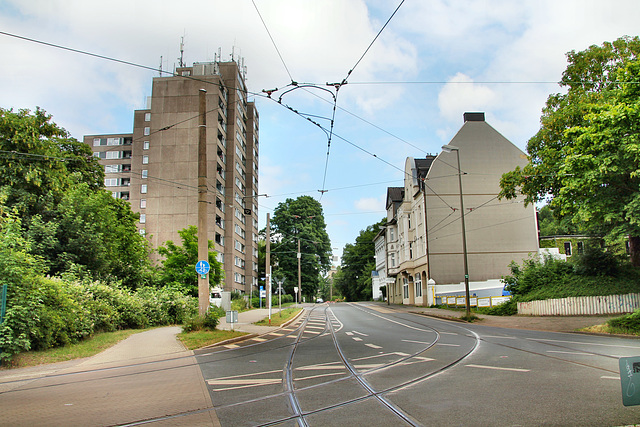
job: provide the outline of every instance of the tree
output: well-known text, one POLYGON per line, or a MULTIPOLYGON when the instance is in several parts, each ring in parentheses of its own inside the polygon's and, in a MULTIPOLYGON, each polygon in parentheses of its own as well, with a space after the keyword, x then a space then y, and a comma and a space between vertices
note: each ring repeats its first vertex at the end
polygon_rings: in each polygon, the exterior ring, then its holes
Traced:
MULTIPOLYGON (((182 245, 178 246, 172 241, 168 241, 158 249, 158 252, 166 258, 162 261, 161 280, 164 286, 178 289, 189 295, 196 297, 198 296, 198 276, 195 270, 195 266, 198 261, 198 246, 197 227, 192 225, 178 232, 182 241, 182 245)), ((209 250, 209 261, 211 269, 208 275, 210 286, 216 286, 223 282, 224 272, 220 262, 217 261, 217 255, 215 251, 209 250)), ((208 245, 210 250, 214 247, 213 242, 209 240, 208 245)))
POLYGON ((576 224, 572 223, 572 218, 567 217, 559 218, 558 217, 547 204, 538 211, 538 219, 540 235, 541 237, 564 235, 573 235, 581 233, 576 224))
POLYGON ((0 108, 0 187, 8 187, 6 205, 16 207, 23 219, 30 219, 33 215, 40 214, 48 222, 47 212, 61 200, 65 193, 74 182, 70 181, 70 176, 75 175, 77 180, 85 183, 95 190, 103 187, 104 181, 104 173, 97 160, 92 155, 90 147, 70 137, 68 132, 51 121, 51 115, 38 108, 33 113, 25 109, 16 112, 0 108))
POLYGON ((640 141, 640 110, 638 86, 640 79, 640 66, 637 59, 640 52, 640 37, 623 37, 613 42, 591 47, 581 52, 572 51, 568 55, 569 64, 563 75, 561 85, 568 88, 567 94, 553 94, 548 98, 541 120, 541 129, 528 141, 529 164, 503 175, 501 182, 501 197, 514 198, 519 190, 525 195, 527 204, 549 198, 551 207, 558 217, 570 216, 580 228, 604 232, 611 238, 628 235, 631 251, 631 258, 633 266, 640 266, 640 141))
POLYGON ((312 299, 316 294, 319 284, 321 273, 328 270, 330 263, 331 246, 325 223, 321 204, 310 196, 301 196, 296 199, 288 199, 276 207, 271 223, 274 242, 271 246, 273 259, 277 264, 277 270, 273 273, 285 278, 284 288, 287 293, 292 293, 298 282, 298 241, 300 241, 302 294, 312 299))
POLYGON ((369 226, 365 230, 361 230, 359 235, 356 239, 355 244, 346 244, 343 251, 340 273, 335 279, 335 284, 347 301, 355 301, 371 299, 372 295, 371 282, 371 271, 375 270, 375 254, 374 239, 384 224, 386 224, 386 219, 383 219, 377 223, 369 226))

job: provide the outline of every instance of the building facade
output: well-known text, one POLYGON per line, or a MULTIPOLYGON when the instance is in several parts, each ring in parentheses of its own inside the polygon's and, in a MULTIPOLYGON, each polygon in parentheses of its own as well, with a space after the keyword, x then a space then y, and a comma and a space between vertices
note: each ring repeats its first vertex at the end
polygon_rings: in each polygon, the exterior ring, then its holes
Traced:
POLYGON ((457 285, 464 282, 464 256, 461 221, 460 190, 457 155, 460 161, 469 279, 470 283, 496 280, 509 273, 508 267, 511 261, 520 262, 531 254, 538 252, 538 238, 535 206, 525 207, 521 197, 514 200, 498 200, 500 178, 504 173, 526 164, 525 154, 484 121, 484 113, 465 113, 463 126, 448 145, 458 150, 420 159, 406 158, 404 188, 389 188, 387 195, 387 275, 395 279, 390 292, 391 302, 404 304, 429 305, 434 304, 435 288, 426 284, 457 285))
MULTIPOLYGON (((134 111, 133 134, 93 135, 85 136, 84 141, 91 146, 105 168, 105 186, 117 197, 129 200, 133 210, 140 213, 139 231, 146 235, 154 249, 170 240, 180 244, 179 230, 198 224, 198 174, 199 92, 206 89, 206 118, 208 234, 224 267, 225 275, 224 290, 249 293, 258 287, 258 255, 257 250, 258 228, 257 203, 258 187, 259 117, 253 102, 248 102, 243 74, 235 61, 228 62, 194 63, 192 67, 178 68, 174 76, 154 78, 151 95, 146 109, 134 111)), ((153 260, 159 261, 156 253, 153 260)))

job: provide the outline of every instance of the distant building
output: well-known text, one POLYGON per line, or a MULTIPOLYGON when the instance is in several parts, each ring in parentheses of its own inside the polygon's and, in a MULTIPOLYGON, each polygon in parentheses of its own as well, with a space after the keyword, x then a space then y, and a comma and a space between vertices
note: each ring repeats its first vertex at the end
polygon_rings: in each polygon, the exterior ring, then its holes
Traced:
MULTIPOLYGON (((391 303, 430 305, 434 303, 435 289, 426 285, 431 278, 438 285, 458 285, 464 281, 462 234, 460 214, 460 194, 456 152, 438 154, 421 159, 407 158, 405 165, 405 188, 390 187, 387 192, 387 216, 386 243, 387 276, 395 279, 390 291, 391 303)), ((449 144, 458 148, 461 169, 469 275, 469 282, 492 282, 509 273, 508 265, 513 261, 520 262, 531 254, 538 252, 538 242, 535 206, 525 207, 521 197, 514 200, 498 200, 499 182, 502 174, 527 163, 525 154, 484 121, 484 113, 464 113, 465 123, 449 144)))
POLYGON ((199 100, 199 89, 206 89, 207 111, 208 220, 209 240, 215 241, 215 249, 224 265, 225 277, 224 290, 250 293, 258 284, 258 260, 257 247, 258 225, 257 215, 258 175, 258 114, 253 102, 248 102, 243 75, 236 62, 194 63, 192 67, 178 68, 175 76, 154 78, 151 96, 146 109, 134 111, 133 134, 85 135, 84 142, 91 146, 95 155, 105 167, 105 185, 116 197, 129 200, 133 210, 140 213, 139 231, 146 235, 155 249, 169 240, 180 245, 178 231, 192 225, 197 226, 198 172, 197 160, 199 100))

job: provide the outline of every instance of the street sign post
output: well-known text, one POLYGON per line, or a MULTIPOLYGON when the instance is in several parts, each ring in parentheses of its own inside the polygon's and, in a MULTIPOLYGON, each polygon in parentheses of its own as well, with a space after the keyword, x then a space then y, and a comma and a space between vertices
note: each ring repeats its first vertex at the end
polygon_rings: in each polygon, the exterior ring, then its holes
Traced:
POLYGON ((200 274, 203 279, 206 279, 206 276, 210 270, 210 266, 209 262, 204 260, 201 260, 196 263, 195 269, 198 274, 200 274))

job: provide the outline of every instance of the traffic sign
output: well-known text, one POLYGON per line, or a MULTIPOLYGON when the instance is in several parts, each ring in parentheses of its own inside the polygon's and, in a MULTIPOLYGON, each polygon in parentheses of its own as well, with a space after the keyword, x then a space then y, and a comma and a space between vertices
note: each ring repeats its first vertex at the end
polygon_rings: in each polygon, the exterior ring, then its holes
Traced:
POLYGON ((204 260, 199 260, 201 261, 198 261, 195 267, 196 272, 201 275, 206 275, 210 270, 210 266, 209 262, 204 260))

